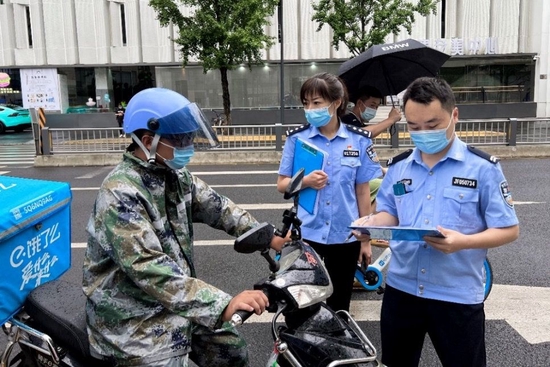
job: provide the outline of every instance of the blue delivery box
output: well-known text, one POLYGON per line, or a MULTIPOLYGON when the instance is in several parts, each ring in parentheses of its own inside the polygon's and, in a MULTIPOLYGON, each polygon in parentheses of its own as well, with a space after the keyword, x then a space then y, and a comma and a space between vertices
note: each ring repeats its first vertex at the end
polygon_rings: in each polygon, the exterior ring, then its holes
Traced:
POLYGON ((70 268, 71 258, 70 252, 71 248, 70 212, 71 192, 68 183, 57 182, 5 176, 0 176, 0 264, 1 274, 0 283, 0 323, 2 324, 21 308, 29 292, 40 285, 59 277, 70 268))

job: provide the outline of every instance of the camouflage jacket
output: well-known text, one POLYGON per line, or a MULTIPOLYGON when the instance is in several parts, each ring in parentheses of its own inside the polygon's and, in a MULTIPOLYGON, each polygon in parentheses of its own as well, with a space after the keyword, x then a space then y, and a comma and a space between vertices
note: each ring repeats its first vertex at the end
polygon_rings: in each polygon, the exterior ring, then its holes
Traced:
POLYGON ((193 324, 197 324, 212 328, 221 327, 220 315, 232 297, 220 290, 196 278, 193 260, 193 222, 201 222, 235 236, 240 235, 258 224, 254 218, 227 198, 217 193, 201 180, 193 176, 185 169, 178 172, 144 162, 125 152, 122 162, 106 177, 99 191, 87 228, 89 236, 83 269, 83 289, 87 299, 86 311, 89 337, 93 352, 106 356, 113 356, 126 364, 146 363, 188 353, 193 324))

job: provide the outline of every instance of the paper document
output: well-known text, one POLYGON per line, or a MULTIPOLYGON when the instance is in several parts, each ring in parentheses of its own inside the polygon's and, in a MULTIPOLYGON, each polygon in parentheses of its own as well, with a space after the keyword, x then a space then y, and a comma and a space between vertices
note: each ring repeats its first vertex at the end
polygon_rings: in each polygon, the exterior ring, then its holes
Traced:
POLYGON ((391 226, 387 227, 369 226, 352 226, 354 225, 348 227, 353 230, 357 230, 364 234, 370 234, 371 239, 392 240, 417 241, 423 241, 423 236, 442 237, 446 237, 435 228, 431 229, 408 227, 391 226))
MULTIPOLYGON (((298 138, 295 145, 292 175, 294 175, 299 169, 304 168, 304 176, 315 170, 323 170, 328 154, 312 144, 298 138)), ((301 190, 299 194, 299 205, 310 214, 314 214, 316 211, 318 199, 318 190, 309 187, 301 190)))

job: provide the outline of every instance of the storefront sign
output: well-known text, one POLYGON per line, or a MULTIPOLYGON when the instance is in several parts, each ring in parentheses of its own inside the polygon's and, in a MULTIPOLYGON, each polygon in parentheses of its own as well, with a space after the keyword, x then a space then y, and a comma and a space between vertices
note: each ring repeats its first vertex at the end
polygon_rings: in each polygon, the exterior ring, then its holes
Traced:
POLYGON ((0 88, 5 88, 9 86, 10 84, 10 76, 6 73, 1 72, 0 75, 0 88))
POLYGON ((490 55, 498 54, 498 43, 496 37, 488 37, 483 40, 479 37, 466 40, 466 42, 463 38, 439 39, 432 40, 424 39, 419 39, 418 41, 428 46, 449 54, 452 56, 459 55, 477 55, 481 54, 490 55))
POLYGON ((21 79, 21 83, 23 106, 26 108, 43 108, 46 110, 60 110, 60 101, 57 69, 20 69, 21 79))

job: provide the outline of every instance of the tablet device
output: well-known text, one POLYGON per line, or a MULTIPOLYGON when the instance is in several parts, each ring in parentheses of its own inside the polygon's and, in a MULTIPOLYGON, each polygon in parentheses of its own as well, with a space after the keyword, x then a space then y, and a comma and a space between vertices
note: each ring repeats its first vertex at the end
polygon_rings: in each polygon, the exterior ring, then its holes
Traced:
POLYGON ((348 227, 353 230, 357 230, 364 234, 370 234, 371 239, 392 240, 415 241, 423 241, 423 237, 427 236, 444 238, 445 236, 435 228, 431 229, 409 227, 389 226, 384 227, 382 226, 352 226, 354 225, 348 227))

